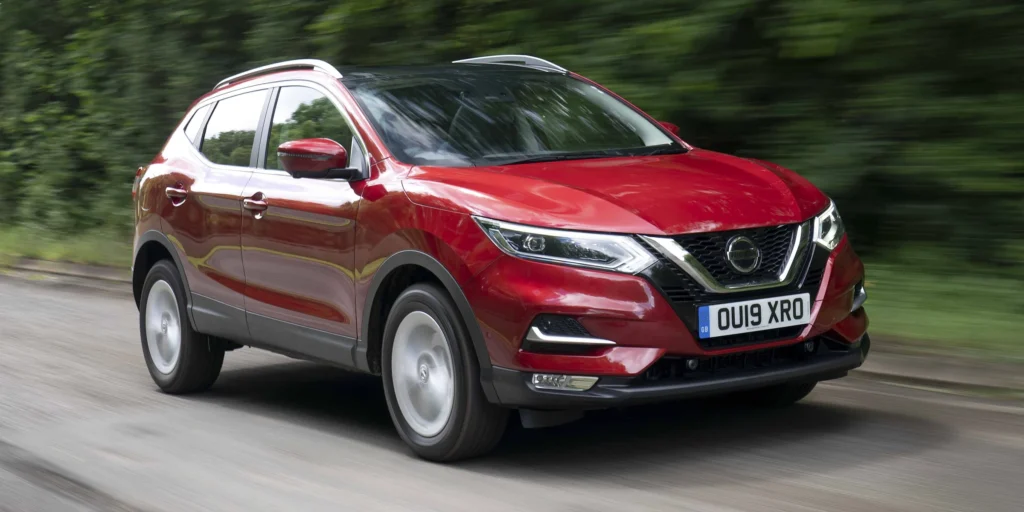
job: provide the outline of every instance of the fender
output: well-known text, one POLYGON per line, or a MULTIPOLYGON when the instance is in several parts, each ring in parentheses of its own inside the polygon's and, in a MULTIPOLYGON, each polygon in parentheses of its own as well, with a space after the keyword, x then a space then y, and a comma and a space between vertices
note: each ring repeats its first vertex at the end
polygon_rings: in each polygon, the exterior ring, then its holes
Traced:
MULTIPOLYGON (((191 289, 176 247, 164 233, 156 230, 149 230, 139 236, 136 244, 133 250, 132 271, 133 293, 137 306, 138 306, 140 298, 134 290, 134 285, 136 281, 136 271, 139 254, 139 250, 149 242, 156 242, 163 246, 170 255, 173 262, 178 271, 186 290, 185 298, 187 315, 193 330, 196 326, 193 316, 193 303, 191 289)), ((145 279, 145 276, 137 276, 141 279, 145 279)))
MULTIPOLYGON (((417 265, 430 271, 441 283, 452 298, 462 317, 470 337, 479 366, 481 385, 488 400, 497 404, 497 397, 492 384, 492 372, 490 359, 483 335, 469 302, 455 279, 441 263, 426 253, 415 250, 402 250, 388 257, 375 272, 364 301, 361 326, 369 326, 373 301, 382 285, 393 270, 404 265, 417 265)), ((370 344, 364 332, 360 332, 355 349, 354 359, 358 368, 364 371, 369 371, 369 363, 367 357, 370 344)))

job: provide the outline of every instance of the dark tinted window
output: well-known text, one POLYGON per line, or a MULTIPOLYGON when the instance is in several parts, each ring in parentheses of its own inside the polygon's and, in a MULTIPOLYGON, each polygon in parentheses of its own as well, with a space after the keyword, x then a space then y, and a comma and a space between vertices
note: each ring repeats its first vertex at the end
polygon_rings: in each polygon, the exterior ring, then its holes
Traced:
POLYGON ((267 148, 266 169, 281 169, 277 154, 277 148, 281 143, 308 138, 325 138, 333 140, 344 146, 351 156, 353 134, 342 115, 335 106, 324 94, 307 87, 294 86, 281 88, 276 104, 267 148))
POLYGON ((201 151, 210 161, 220 164, 239 166, 249 166, 253 142, 266 97, 267 91, 263 90, 235 96, 219 101, 214 109, 205 131, 201 151))
POLYGON ((185 126, 184 131, 189 140, 193 142, 196 142, 202 128, 202 124, 211 106, 207 105, 195 111, 193 115, 185 126))
POLYGON ((683 151, 662 129, 628 106, 595 86, 563 75, 534 73, 481 73, 416 75, 345 81, 391 151, 402 161, 413 164, 460 166, 503 164, 535 157, 578 157, 648 154, 654 149, 683 151))

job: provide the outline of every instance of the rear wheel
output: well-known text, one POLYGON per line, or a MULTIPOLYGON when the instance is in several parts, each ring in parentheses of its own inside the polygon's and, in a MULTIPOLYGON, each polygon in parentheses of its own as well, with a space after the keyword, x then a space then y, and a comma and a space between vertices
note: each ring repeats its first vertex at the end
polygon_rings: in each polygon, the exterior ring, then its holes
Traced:
POLYGON ((479 371, 466 329, 450 297, 435 285, 417 284, 404 291, 397 299, 388 316, 382 348, 382 369, 385 392, 391 416, 401 437, 421 458, 438 461, 450 461, 477 456, 491 450, 500 440, 507 423, 508 411, 488 402, 479 384, 479 371))
POLYGON ((789 406, 801 400, 811 393, 818 382, 804 382, 802 383, 787 383, 749 391, 741 393, 739 397, 744 403, 755 406, 776 408, 789 406))
POLYGON ((140 328, 143 353, 151 376, 162 391, 173 394, 180 394, 201 391, 210 387, 218 377, 223 363, 224 351, 220 344, 211 343, 209 337, 193 330, 186 314, 185 288, 175 266, 169 260, 158 261, 150 270, 143 286, 140 304, 140 328))

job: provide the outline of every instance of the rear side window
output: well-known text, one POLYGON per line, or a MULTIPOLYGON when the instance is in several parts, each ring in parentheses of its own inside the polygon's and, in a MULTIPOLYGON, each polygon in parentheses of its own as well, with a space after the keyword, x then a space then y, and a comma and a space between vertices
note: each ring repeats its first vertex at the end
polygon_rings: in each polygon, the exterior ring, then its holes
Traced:
POLYGON ((206 128, 201 148, 201 152, 211 161, 218 164, 238 166, 249 166, 256 131, 267 94, 266 89, 234 96, 217 102, 206 128))
POLYGON ((184 131, 186 135, 191 142, 195 143, 201 131, 203 122, 211 105, 207 105, 195 111, 193 115, 185 127, 184 131))

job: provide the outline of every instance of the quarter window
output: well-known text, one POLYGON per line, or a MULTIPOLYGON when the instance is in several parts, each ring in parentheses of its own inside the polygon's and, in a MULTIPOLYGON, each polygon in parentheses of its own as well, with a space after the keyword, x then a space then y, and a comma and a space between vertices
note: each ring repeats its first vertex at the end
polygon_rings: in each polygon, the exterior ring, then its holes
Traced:
POLYGON ((193 115, 185 127, 184 131, 186 135, 191 142, 195 143, 201 131, 203 122, 210 108, 209 104, 195 111, 193 115))
POLYGON ((307 87, 291 86, 281 88, 273 116, 267 148, 266 169, 283 170, 277 155, 277 148, 281 143, 308 138, 326 138, 336 141, 346 148, 351 158, 353 134, 345 119, 332 102, 321 92, 307 87))
POLYGON ((218 102, 207 125, 204 136, 201 151, 210 161, 218 164, 238 166, 249 166, 256 131, 267 94, 267 90, 261 90, 231 97, 218 102))

